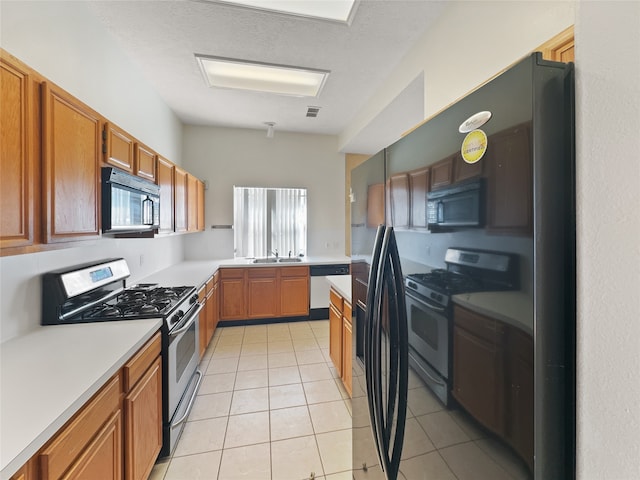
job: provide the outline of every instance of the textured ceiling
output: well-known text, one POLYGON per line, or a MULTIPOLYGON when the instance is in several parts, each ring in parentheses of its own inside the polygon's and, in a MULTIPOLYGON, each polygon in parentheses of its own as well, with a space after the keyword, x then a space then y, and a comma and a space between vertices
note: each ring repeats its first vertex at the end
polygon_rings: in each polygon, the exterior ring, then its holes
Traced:
MULTIPOLYGON (((415 42, 439 15, 445 3, 422 0, 360 0, 351 25, 271 13, 204 1, 119 1, 88 1, 89 7, 118 41, 134 63, 138 65, 162 98, 185 124, 225 126, 247 128, 266 128, 263 122, 276 122, 276 131, 285 131, 336 135, 341 133, 415 42), (230 90, 211 89, 206 86, 194 57, 194 53, 329 70, 331 74, 318 98, 300 98, 230 90), (317 118, 306 118, 307 107, 312 105, 322 107, 317 118)), ((419 102, 420 113, 422 109, 422 89, 414 87, 405 92, 398 106, 386 108, 397 118, 399 106, 419 102)), ((373 127, 354 140, 352 151, 370 151, 376 149, 367 138, 378 139, 377 129, 373 127)), ((384 118, 378 118, 373 123, 384 125, 384 118)), ((407 111, 407 117, 415 117, 416 113, 407 111)))

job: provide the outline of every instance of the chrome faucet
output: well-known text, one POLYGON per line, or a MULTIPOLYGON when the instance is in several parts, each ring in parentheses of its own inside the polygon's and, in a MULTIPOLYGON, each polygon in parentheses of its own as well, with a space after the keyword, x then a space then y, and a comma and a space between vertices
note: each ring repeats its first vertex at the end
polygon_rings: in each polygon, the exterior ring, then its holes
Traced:
POLYGON ((275 256, 276 260, 279 256, 278 250, 276 248, 275 251, 271 251, 271 253, 275 256))

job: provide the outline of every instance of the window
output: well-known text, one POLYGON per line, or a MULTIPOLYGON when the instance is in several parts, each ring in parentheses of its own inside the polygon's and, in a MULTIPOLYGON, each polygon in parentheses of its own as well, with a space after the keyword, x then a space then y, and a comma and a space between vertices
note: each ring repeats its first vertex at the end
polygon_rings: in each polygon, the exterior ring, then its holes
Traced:
POLYGON ((236 257, 264 257, 277 254, 281 256, 296 256, 306 254, 307 224, 307 190, 292 188, 266 188, 234 187, 234 251, 236 257))

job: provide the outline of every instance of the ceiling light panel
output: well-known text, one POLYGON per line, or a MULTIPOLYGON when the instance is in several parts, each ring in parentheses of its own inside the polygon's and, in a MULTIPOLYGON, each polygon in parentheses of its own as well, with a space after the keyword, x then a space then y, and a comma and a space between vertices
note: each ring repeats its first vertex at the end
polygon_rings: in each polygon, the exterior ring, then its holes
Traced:
POLYGON ((245 0, 204 0, 216 3, 225 3, 255 9, 284 14, 340 22, 350 24, 355 12, 356 0, 245 0))
POLYGON ((304 68, 245 61, 220 57, 215 57, 195 54, 206 81, 210 87, 247 90, 285 95, 305 97, 318 97, 329 73, 329 71, 309 69, 304 68))

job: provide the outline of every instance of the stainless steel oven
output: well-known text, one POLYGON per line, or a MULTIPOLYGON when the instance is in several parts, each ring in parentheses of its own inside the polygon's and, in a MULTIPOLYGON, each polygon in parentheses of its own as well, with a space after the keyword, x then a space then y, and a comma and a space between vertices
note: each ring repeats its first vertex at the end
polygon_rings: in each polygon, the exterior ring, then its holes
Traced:
POLYGON ((413 296, 407 288, 406 294, 407 322, 408 320, 409 355, 410 365, 414 368, 446 406, 448 404, 449 352, 449 321, 447 315, 447 308, 433 304, 429 304, 428 300, 419 298, 417 294, 413 296))
POLYGON ((165 367, 167 383, 166 393, 167 397, 164 427, 164 443, 161 456, 169 455, 173 450, 183 428, 194 401, 203 375, 197 368, 199 360, 199 315, 203 307, 200 303, 195 303, 176 325, 166 335, 167 342, 165 360, 165 367))

